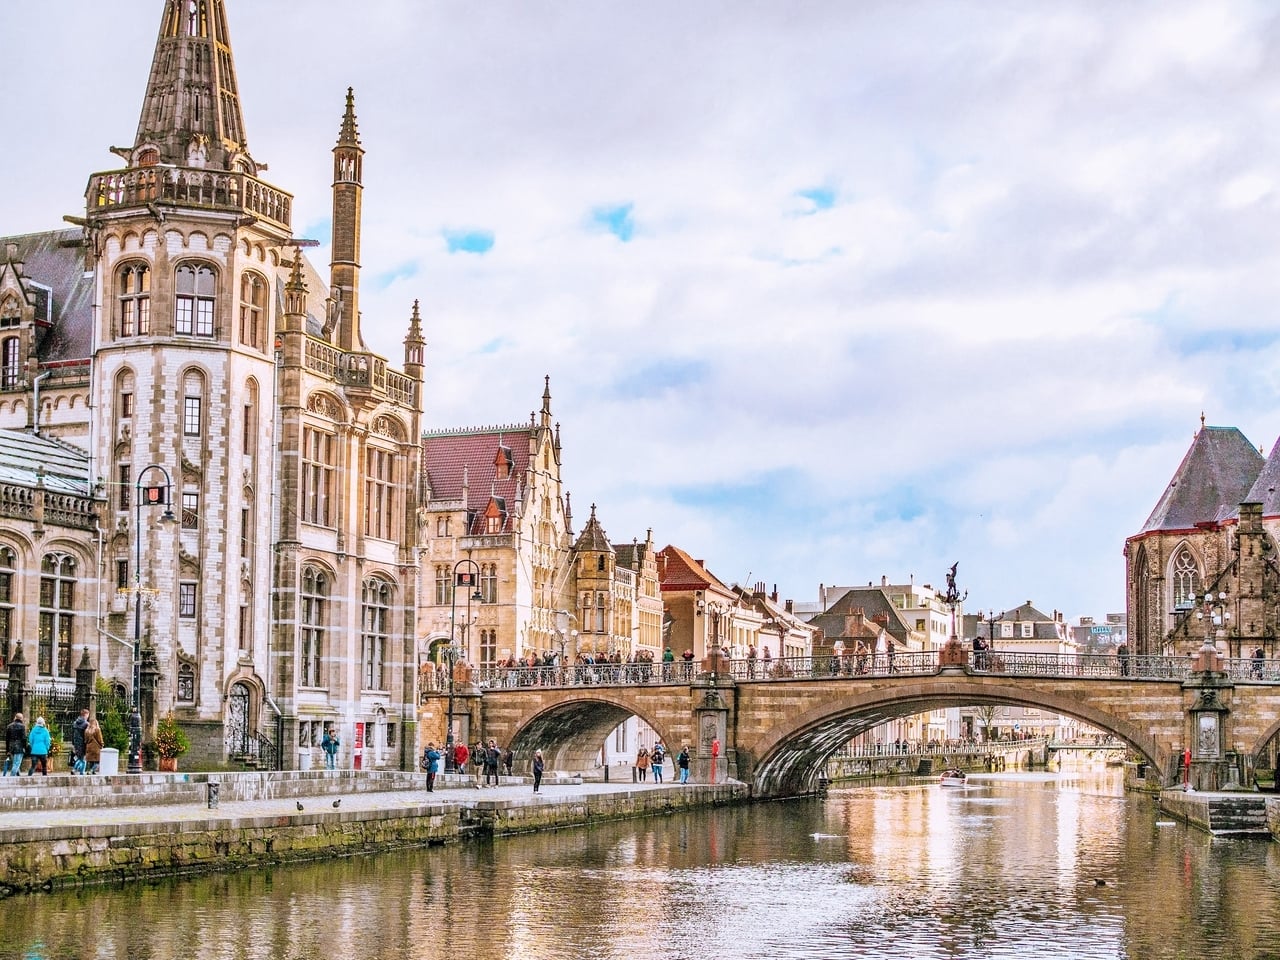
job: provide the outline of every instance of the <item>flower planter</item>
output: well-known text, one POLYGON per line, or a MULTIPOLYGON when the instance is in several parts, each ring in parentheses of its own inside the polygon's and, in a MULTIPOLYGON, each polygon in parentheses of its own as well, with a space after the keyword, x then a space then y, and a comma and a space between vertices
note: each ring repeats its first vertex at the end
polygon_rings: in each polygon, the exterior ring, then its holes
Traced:
POLYGON ((160 757, 158 760, 158 770, 161 772, 177 772, 178 761, 176 757, 160 757))

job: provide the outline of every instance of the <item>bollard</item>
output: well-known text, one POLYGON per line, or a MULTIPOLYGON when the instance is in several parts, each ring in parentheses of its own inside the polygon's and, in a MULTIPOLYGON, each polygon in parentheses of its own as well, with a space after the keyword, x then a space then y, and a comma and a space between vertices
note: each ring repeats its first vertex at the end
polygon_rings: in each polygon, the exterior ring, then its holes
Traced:
POLYGON ((632 775, 632 779, 633 783, 638 781, 638 770, 636 767, 632 767, 631 771, 632 775))
POLYGON ((217 809, 219 804, 219 783, 210 781, 207 785, 207 803, 208 809, 217 809))

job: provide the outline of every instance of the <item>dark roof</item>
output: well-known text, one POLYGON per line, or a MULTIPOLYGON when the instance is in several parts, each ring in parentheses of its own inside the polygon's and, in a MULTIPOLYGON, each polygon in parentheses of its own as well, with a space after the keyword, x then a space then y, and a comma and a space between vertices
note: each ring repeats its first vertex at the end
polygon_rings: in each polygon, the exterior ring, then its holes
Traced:
POLYGON ((1280 440, 1276 441, 1260 473, 1242 502, 1262 503, 1264 517, 1273 517, 1280 516, 1280 497, 1277 493, 1277 488, 1280 488, 1280 440))
POLYGON ((578 552, 594 552, 607 553, 614 551, 596 515, 596 507, 593 503, 588 521, 573 548, 578 552))
POLYGON ((1139 533, 1194 529, 1197 524, 1223 521, 1237 515, 1239 503, 1245 500, 1264 465, 1262 456, 1237 428, 1204 426, 1198 433, 1170 483, 1139 533))
POLYGON ((514 516, 506 512, 508 505, 516 505, 523 494, 521 486, 528 470, 530 442, 535 428, 525 425, 452 430, 426 433, 423 438, 423 466, 434 500, 462 499, 464 472, 468 483, 466 508, 472 516, 472 533, 483 533, 487 530, 483 515, 493 502, 504 512, 502 532, 512 532, 514 516), (505 445, 511 450, 513 466, 507 478, 498 479, 496 465, 498 448, 505 445), (512 444, 513 438, 524 441, 512 444))
POLYGON ((827 637, 854 636, 849 630, 856 619, 855 612, 861 610, 865 621, 875 621, 882 617, 885 629, 896 641, 905 642, 911 630, 911 626, 905 622, 901 614, 881 588, 856 588, 848 591, 818 616, 811 618, 810 624, 821 628, 827 637))
POLYGON ((17 246, 16 260, 21 263, 24 279, 52 288, 51 326, 38 341, 37 352, 41 362, 89 359, 92 354, 93 294, 94 284, 92 274, 87 276, 82 231, 73 228, 9 237, 0 237, 0 268, 7 260, 7 245, 13 243, 17 246))
POLYGON ((84 496, 90 495, 91 485, 88 478, 90 460, 87 452, 61 441, 24 431, 0 429, 0 482, 32 487, 40 480, 48 490, 84 496))
POLYGON ((647 543, 634 542, 614 547, 617 565, 629 569, 633 567, 638 570, 642 568, 646 557, 647 543))

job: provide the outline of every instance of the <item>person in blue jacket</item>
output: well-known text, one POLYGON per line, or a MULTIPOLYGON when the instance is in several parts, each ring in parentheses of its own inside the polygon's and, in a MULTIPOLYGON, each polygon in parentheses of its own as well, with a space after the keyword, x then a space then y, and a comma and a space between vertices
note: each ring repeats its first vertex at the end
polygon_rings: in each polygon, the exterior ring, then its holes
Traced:
POLYGON ((52 741, 50 733, 43 717, 38 717, 29 735, 31 758, 31 766, 29 776, 34 775, 38 767, 42 776, 47 776, 48 770, 48 758, 52 741))
POLYGON ((423 766, 427 775, 427 792, 433 792, 435 779, 439 771, 439 763, 442 755, 436 748, 434 742, 429 742, 423 754, 423 766))

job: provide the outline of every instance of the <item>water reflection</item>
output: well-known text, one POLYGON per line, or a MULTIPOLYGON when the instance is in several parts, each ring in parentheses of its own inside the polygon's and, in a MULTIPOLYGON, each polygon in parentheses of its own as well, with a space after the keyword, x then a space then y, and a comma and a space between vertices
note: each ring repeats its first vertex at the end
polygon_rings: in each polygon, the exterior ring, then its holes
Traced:
POLYGON ((628 958, 791 958, 819 956, 943 958, 1266 957, 1280 952, 1280 860, 1272 843, 1215 841, 1180 826, 1160 826, 1151 800, 1122 796, 1115 777, 1018 775, 973 779, 961 790, 920 783, 833 792, 828 800, 768 804, 506 840, 499 843, 414 851, 111 890, 101 888, 0 902, 0 958, 335 958, 628 958))

